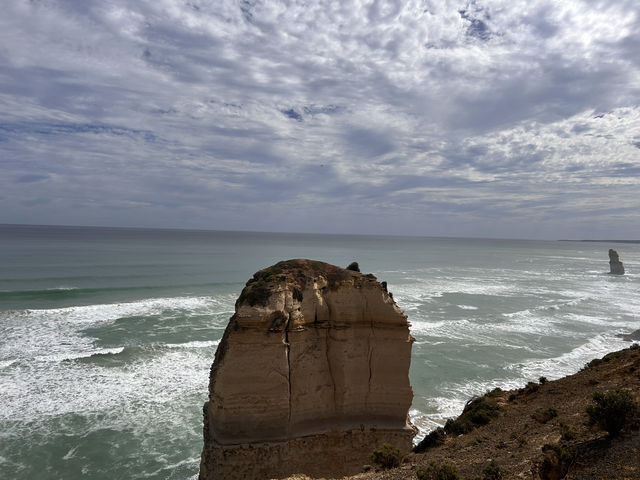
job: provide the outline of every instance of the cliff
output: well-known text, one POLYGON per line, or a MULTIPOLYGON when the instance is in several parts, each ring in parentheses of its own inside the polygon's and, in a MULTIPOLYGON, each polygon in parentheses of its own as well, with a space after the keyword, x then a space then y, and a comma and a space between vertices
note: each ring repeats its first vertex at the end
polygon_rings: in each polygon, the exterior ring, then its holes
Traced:
POLYGON ((243 290, 217 350, 210 374, 209 399, 204 406, 204 446, 201 460, 200 479, 253 479, 278 478, 297 473, 319 476, 337 476, 357 473, 368 460, 372 450, 385 442, 409 452, 415 431, 407 417, 413 396, 408 377, 412 342, 406 317, 383 286, 373 276, 315 261, 298 259, 282 262, 256 273, 243 290))

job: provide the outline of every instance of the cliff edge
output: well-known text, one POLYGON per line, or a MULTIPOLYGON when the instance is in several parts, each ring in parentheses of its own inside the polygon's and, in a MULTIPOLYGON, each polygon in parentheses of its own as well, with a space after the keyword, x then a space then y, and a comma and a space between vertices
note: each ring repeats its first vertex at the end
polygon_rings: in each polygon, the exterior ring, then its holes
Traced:
POLYGON ((281 262, 257 272, 246 285, 236 303, 235 309, 216 352, 210 375, 209 400, 204 406, 204 446, 201 459, 200 480, 281 478, 297 472, 319 477, 355 474, 368 462, 371 451, 386 442, 406 452, 410 450, 415 430, 407 419, 413 395, 408 376, 413 338, 409 334, 407 319, 386 289, 374 276, 316 261, 298 259, 281 262))

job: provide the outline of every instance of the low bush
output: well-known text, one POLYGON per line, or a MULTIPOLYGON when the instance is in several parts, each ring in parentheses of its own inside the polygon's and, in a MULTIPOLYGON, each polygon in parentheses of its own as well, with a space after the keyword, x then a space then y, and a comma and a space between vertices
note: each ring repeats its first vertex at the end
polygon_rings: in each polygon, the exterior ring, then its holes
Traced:
POLYGON ((447 420, 444 429, 447 434, 458 435, 468 433, 477 427, 488 424, 491 420, 499 415, 500 408, 494 397, 498 393, 494 391, 472 400, 467 403, 461 415, 455 420, 451 419, 447 420))
POLYGON ((497 464, 493 459, 490 463, 483 468, 483 475, 481 480, 502 480, 505 476, 505 472, 497 464))
POLYGON ((625 427, 630 426, 637 422, 638 416, 638 406, 629 390, 621 389, 605 392, 607 393, 599 392, 594 393, 593 398, 594 404, 587 407, 586 411, 589 417, 591 423, 608 432, 611 437, 617 436, 625 427))
POLYGON ((546 409, 540 409, 536 410, 532 415, 531 413, 531 418, 532 418, 540 423, 546 423, 559 415, 557 411, 554 407, 550 407, 546 409))
POLYGON ((553 445, 546 445, 541 448, 545 455, 543 461, 540 466, 538 471, 539 475, 542 480, 556 480, 564 478, 568 472, 570 466, 574 459, 574 455, 571 449, 558 444, 553 445))
POLYGON ((612 352, 608 354, 601 358, 597 358, 592 360, 585 365, 582 370, 584 370, 596 367, 601 364, 608 362, 625 354, 623 349, 622 351, 612 352))
POLYGON ((576 438, 576 434, 569 426, 562 422, 560 422, 559 425, 561 433, 561 438, 566 441, 570 441, 575 439, 576 438))
POLYGON ((394 447, 388 443, 384 443, 380 448, 374 450, 371 455, 370 458, 373 463, 379 466, 383 469, 388 469, 398 467, 402 458, 400 450, 394 447))
POLYGON ((453 466, 446 464, 438 465, 434 462, 431 462, 429 466, 425 467, 420 467, 416 472, 417 478, 420 480, 459 480, 460 478, 457 469, 453 466))
POLYGON ((438 427, 427 435, 414 447, 413 452, 416 453, 420 453, 425 451, 428 449, 444 444, 446 435, 444 428, 438 427))

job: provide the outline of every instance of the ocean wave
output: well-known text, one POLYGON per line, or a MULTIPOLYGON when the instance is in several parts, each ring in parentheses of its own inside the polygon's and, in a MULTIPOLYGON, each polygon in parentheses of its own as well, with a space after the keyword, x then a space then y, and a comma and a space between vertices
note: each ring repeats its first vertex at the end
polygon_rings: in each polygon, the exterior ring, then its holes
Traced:
POLYGON ((35 418, 52 418, 67 414, 99 412, 122 412, 123 408, 127 411, 149 408, 170 408, 178 401, 187 401, 193 405, 202 404, 206 398, 208 374, 214 354, 211 350, 195 348, 186 349, 166 348, 153 351, 137 350, 135 346, 126 348, 94 350, 90 356, 77 355, 75 360, 36 363, 24 361, 17 361, 5 375, 0 376, 0 420, 31 421, 35 418))
POLYGON ((16 359, 12 359, 10 360, 4 360, 0 361, 0 369, 4 369, 12 365, 18 361, 16 359))
POLYGON ((456 339, 466 338, 470 321, 466 319, 457 320, 419 321, 412 320, 410 329, 411 333, 419 336, 442 337, 446 337, 451 340, 456 339))
POLYGON ((107 355, 115 355, 123 352, 125 347, 117 347, 115 348, 107 348, 89 351, 74 352, 53 354, 51 355, 41 355, 34 358, 35 361, 55 362, 63 362, 107 355))
MULTIPOLYGON (((185 459, 172 464, 167 464, 156 470, 142 476, 147 477, 156 477, 165 471, 173 471, 177 469, 186 465, 193 466, 196 468, 199 467, 200 461, 202 459, 198 456, 185 459)), ((195 474, 194 476, 188 478, 193 478, 197 480, 199 474, 195 474)), ((164 460, 164 458, 161 458, 157 460, 164 460)))
POLYGON ((393 287, 395 297, 413 299, 423 301, 435 298, 439 298, 448 293, 454 293, 478 295, 503 296, 509 296, 523 293, 525 291, 511 279, 506 279, 503 283, 499 279, 493 278, 489 281, 483 281, 476 278, 461 277, 456 278, 418 278, 412 279, 412 283, 408 284, 401 284, 393 287))
MULTIPOLYGON (((124 293, 128 295, 135 293, 140 296, 146 296, 141 293, 148 292, 152 295, 154 292, 166 290, 177 289, 185 290, 191 288, 201 289, 204 287, 211 287, 212 291, 221 286, 234 286, 240 288, 242 284, 238 283, 219 283, 192 284, 182 285, 149 285, 127 286, 93 287, 86 287, 68 286, 64 285, 39 289, 5 290, 0 290, 0 301, 12 302, 28 301, 34 299, 39 301, 74 300, 80 300, 86 297, 92 298, 96 295, 105 294, 105 293, 112 294, 124 293)), ((237 297, 237 291, 232 294, 237 297)))
POLYGON ((438 415, 430 415, 420 411, 420 410, 413 408, 409 411, 409 416, 412 424, 418 429, 418 434, 414 437, 413 442, 415 444, 419 443, 429 432, 444 425, 444 419, 438 415))
POLYGON ((555 379, 575 373, 592 359, 601 357, 610 352, 628 347, 630 343, 623 340, 615 334, 600 334, 588 340, 570 351, 559 356, 552 358, 532 360, 528 362, 521 363, 517 363, 507 366, 507 370, 518 372, 523 380, 529 381, 544 376, 550 379, 555 379))
POLYGON ((129 316, 159 314, 166 310, 172 309, 193 311, 194 310, 203 310, 211 314, 232 312, 233 310, 228 298, 222 298, 210 296, 180 296, 173 297, 152 298, 129 302, 99 304, 43 309, 16 310, 8 312, 2 312, 3 316, 19 315, 23 317, 44 318, 55 321, 64 320, 74 322, 96 323, 113 320, 121 317, 129 316))
POLYGON ((215 339, 214 341, 193 341, 175 344, 171 343, 164 345, 169 348, 177 348, 188 349, 195 348, 193 349, 206 348, 217 347, 220 341, 215 339))
POLYGON ((68 460, 74 457, 80 445, 77 445, 69 450, 62 458, 65 460, 68 460))
MULTIPOLYGON (((117 321, 121 321, 116 330, 122 332, 124 344, 126 340, 126 332, 136 332, 140 335, 147 335, 142 341, 152 340, 155 334, 151 329, 159 322, 164 322, 164 336, 170 335, 172 331, 178 333, 186 318, 210 318, 208 326, 211 330, 223 328, 233 308, 233 302, 225 296, 217 297, 200 296, 188 297, 156 298, 127 303, 104 304, 47 309, 36 309, 0 312, 0 322, 3 327, 3 341, 0 345, 0 360, 15 359, 29 361, 36 358, 40 361, 59 361, 90 356, 96 353, 96 339, 91 335, 100 327, 100 334, 109 335, 117 321)), ((120 348, 116 345, 100 345, 100 348, 120 348)))
MULTIPOLYGON (((212 349, 218 345, 219 339, 212 341, 193 341, 181 343, 140 345, 101 349, 91 352, 87 352, 66 358, 62 361, 72 361, 76 360, 84 363, 89 362, 108 363, 115 362, 114 365, 121 365, 130 364, 137 361, 141 361, 148 357, 162 355, 171 350, 212 349)), ((56 358, 60 359, 61 355, 56 358)))

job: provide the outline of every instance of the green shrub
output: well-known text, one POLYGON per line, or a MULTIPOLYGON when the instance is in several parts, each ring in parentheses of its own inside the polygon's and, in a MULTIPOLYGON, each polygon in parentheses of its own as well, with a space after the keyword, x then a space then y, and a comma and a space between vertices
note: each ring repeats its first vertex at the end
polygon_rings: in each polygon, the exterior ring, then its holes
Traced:
POLYGON ((416 453, 420 453, 425 451, 428 449, 444 444, 446 435, 445 431, 442 427, 438 427, 427 435, 414 447, 413 452, 416 453))
POLYGON ((568 448, 557 444, 555 445, 546 445, 541 448, 545 455, 545 456, 539 468, 539 475, 542 480, 556 480, 564 478, 568 472, 570 466, 574 459, 574 453, 568 448))
POLYGON ((554 407, 550 407, 546 409, 539 409, 534 412, 530 417, 541 423, 546 423, 559 415, 557 411, 554 407))
POLYGON ((570 427, 564 423, 560 422, 559 426, 560 428, 562 440, 569 441, 576 439, 576 435, 574 431, 570 429, 570 427))
POLYGON ((388 469, 397 467, 400 463, 402 457, 401 456, 400 450, 394 447, 388 443, 384 443, 379 449, 375 449, 372 453, 370 457, 371 461, 377 465, 384 469, 388 469))
POLYGON ((595 367, 604 362, 602 361, 604 360, 596 358, 585 364, 581 370, 582 371, 595 367))
POLYGON ((445 464, 441 465, 437 465, 435 462, 431 462, 429 466, 425 467, 420 467, 416 472, 417 478, 420 480, 459 480, 459 475, 457 469, 453 466, 445 464))
POLYGON ((505 477, 505 472, 498 466, 493 459, 490 463, 483 468, 483 473, 482 480, 501 480, 505 477))
POLYGON ((583 366, 583 370, 596 367, 601 364, 624 355, 624 350, 620 351, 612 352, 608 354, 601 358, 597 358, 592 360, 583 366))
POLYGON ((301 291, 297 288, 294 287, 293 292, 293 298, 298 301, 301 302, 303 299, 303 295, 301 291))
POLYGON ((488 424, 491 420, 499 415, 500 408, 493 396, 493 391, 481 397, 476 398, 467 403, 461 415, 455 420, 451 419, 447 420, 444 429, 447 434, 458 435, 468 433, 478 426, 482 426, 488 424))
POLYGON ((593 398, 594 404, 587 407, 586 411, 589 416, 591 423, 597 425, 604 430, 608 432, 611 437, 617 436, 625 426, 629 426, 637 420, 638 414, 638 406, 634 400, 629 390, 621 389, 605 392, 607 393, 599 392, 594 393, 593 398))

